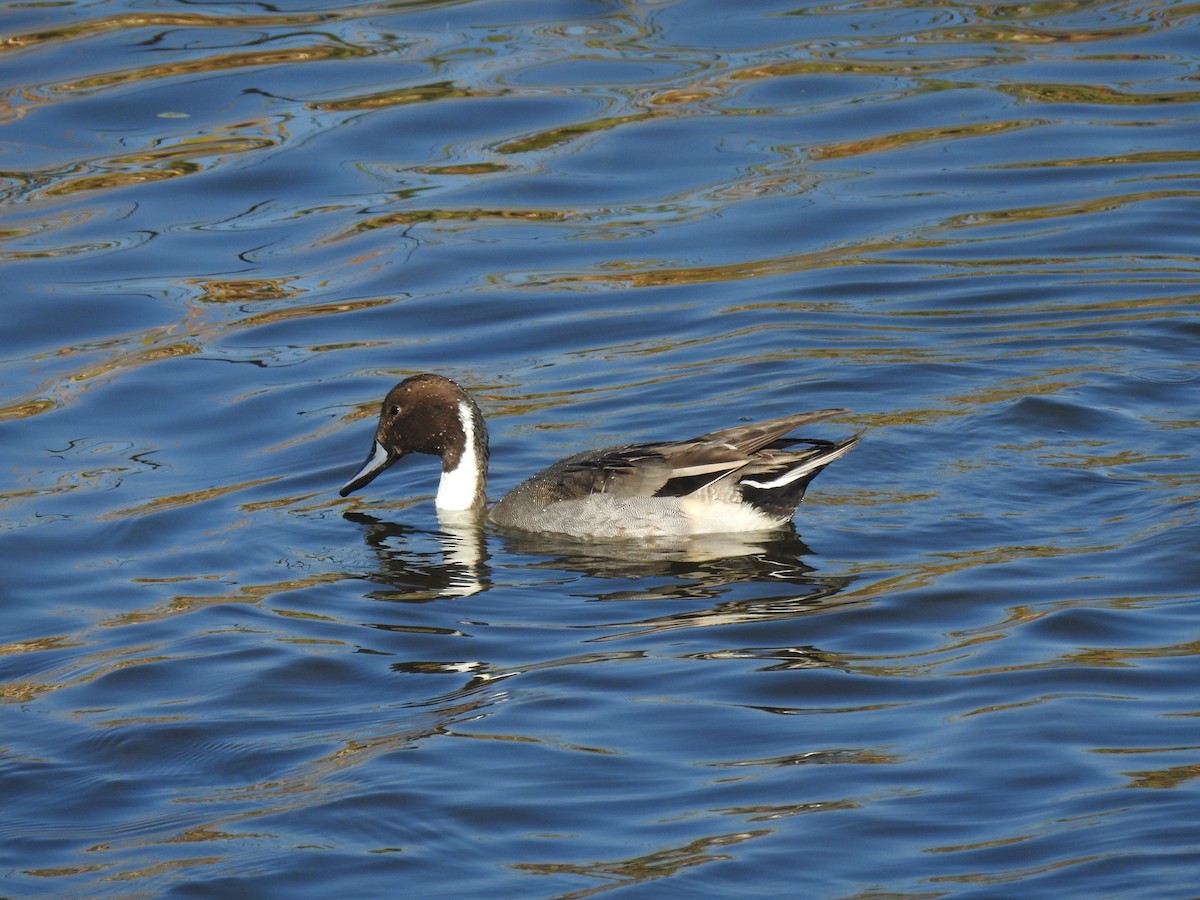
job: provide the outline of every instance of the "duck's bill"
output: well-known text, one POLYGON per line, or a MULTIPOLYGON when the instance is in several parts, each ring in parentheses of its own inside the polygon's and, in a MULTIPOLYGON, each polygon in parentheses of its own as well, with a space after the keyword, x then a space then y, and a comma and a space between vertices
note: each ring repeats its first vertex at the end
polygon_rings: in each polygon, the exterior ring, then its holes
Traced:
POLYGON ((364 464, 360 469, 339 491, 340 496, 345 497, 369 483, 379 474, 399 459, 401 454, 390 450, 376 440, 364 464))

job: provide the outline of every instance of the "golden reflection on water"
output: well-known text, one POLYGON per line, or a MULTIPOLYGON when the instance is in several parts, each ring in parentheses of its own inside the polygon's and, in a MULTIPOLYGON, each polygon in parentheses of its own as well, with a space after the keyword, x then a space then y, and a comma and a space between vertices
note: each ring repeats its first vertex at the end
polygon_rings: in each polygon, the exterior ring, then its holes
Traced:
POLYGON ((648 121, 652 116, 651 112, 596 118, 583 123, 560 127, 537 133, 518 140, 496 146, 497 153, 514 154, 550 149, 581 137, 635 123, 648 121))
POLYGON ((329 43, 304 46, 210 55, 194 60, 181 61, 106 73, 75 81, 56 84, 49 88, 51 96, 66 95, 127 84, 184 76, 188 77, 215 72, 239 69, 279 66, 368 56, 368 51, 339 43, 329 43))
POLYGON ((199 289, 198 302, 226 304, 231 303, 247 304, 268 301, 281 301, 297 299, 304 289, 295 283, 293 279, 281 278, 193 278, 184 282, 199 289))
POLYGON ((411 209, 375 216, 356 222, 353 227, 334 236, 328 240, 342 240, 375 230, 400 226, 408 227, 414 224, 430 222, 482 222, 490 220, 503 221, 550 222, 569 222, 576 216, 572 212, 523 208, 498 208, 494 209, 470 208, 466 209, 411 209))
POLYGON ((308 108, 315 110, 337 112, 367 110, 419 103, 437 102, 457 99, 492 96, 492 92, 473 89, 466 89, 452 82, 436 82, 428 84, 407 86, 359 96, 348 97, 325 101, 312 101, 307 104, 308 108))
MULTIPOLYGON (((209 594, 177 594, 149 608, 115 614, 99 623, 100 627, 121 627, 165 620, 178 615, 186 615, 209 606, 229 603, 262 604, 266 599, 344 580, 351 576, 338 572, 314 572, 300 577, 260 583, 235 582, 233 573, 205 574, 186 577, 186 581, 212 581, 215 589, 209 594)), ((329 617, 271 606, 270 612, 283 618, 304 618, 330 622, 329 617)), ((138 583, 154 584, 153 579, 138 583)))
POLYGON ((263 478, 187 492, 175 495, 158 497, 133 507, 111 511, 101 516, 99 521, 114 521, 162 512, 205 502, 229 494, 249 489, 280 480, 284 475, 275 475, 263 478))
MULTIPOLYGON (((1138 771, 1126 773, 1130 780, 1127 788, 1146 788, 1159 790, 1166 789, 1174 789, 1200 778, 1200 764, 1185 764, 1156 770, 1138 771)), ((1163 748, 1154 748, 1142 752, 1163 752, 1163 748)), ((1195 748, 1178 748, 1195 751, 1195 748)), ((1137 752, 1135 751, 1118 751, 1122 752, 1137 752)))
MULTIPOLYGON (((1192 196, 1189 191, 1158 190, 1070 203, 960 214, 919 235, 715 265, 685 267, 614 260, 597 270, 538 276, 541 286, 584 284, 636 287, 723 283, 867 263, 874 259, 957 244, 964 228, 1090 215, 1133 203, 1192 196), (935 239, 937 232, 956 234, 953 240, 935 239)), ((550 150, 583 136, 640 125, 660 116, 687 116, 722 101, 733 101, 746 84, 811 75, 868 75, 930 80, 980 64, 976 58, 878 60, 837 58, 830 56, 740 65, 634 97, 632 111, 544 129, 494 146, 493 151, 508 155, 550 150)), ((282 121, 264 116, 130 153, 115 154, 28 178, 26 201, 108 191, 180 177, 231 164, 236 157, 274 151, 293 139, 282 121)), ((101 73, 47 87, 48 97, 246 67, 273 67, 368 54, 330 33, 328 42, 294 47, 260 47, 237 53, 206 53, 190 59, 101 73)), ((103 17, 43 31, 7 37, 9 50, 77 40, 105 32, 160 28, 243 28, 310 27, 360 14, 348 13, 230 16, 131 14, 103 17)), ((903 129, 860 140, 815 143, 804 150, 808 161, 838 160, 885 152, 909 145, 988 136, 1048 124, 1041 118, 992 121, 929 128, 903 129)), ((550 224, 589 220, 589 211, 540 208, 431 208, 394 211, 361 219, 331 239, 344 239, 379 229, 443 222, 525 221, 550 224)), ((346 303, 316 303, 292 310, 277 309, 183 340, 86 367, 68 378, 75 385, 160 358, 197 353, 208 336, 286 319, 332 314, 389 302, 379 299, 346 303)), ((309 110, 329 112, 361 111, 418 103, 451 102, 501 93, 506 87, 472 87, 453 80, 442 80, 308 102, 309 110)), ((1200 92, 1127 92, 1108 86, 1016 83, 995 86, 1033 102, 1138 105, 1197 102, 1200 92)), ((1112 38, 1116 30, 1109 22, 1102 28, 1064 33, 1039 27, 958 26, 926 32, 921 40, 976 46, 981 39, 1019 45, 1112 38)), ((205 301, 238 302, 250 299, 296 300, 306 288, 280 278, 201 282, 205 301)), ((1195 161, 1195 151, 1179 151, 999 164, 1008 167, 1175 163, 1195 161)), ((1147 316, 1188 315, 1190 299, 1179 299, 1180 309, 1165 311, 1154 301, 1136 298, 1112 303, 1112 324, 1129 324, 1141 318, 1129 308, 1147 307, 1147 316)), ((483 160, 417 169, 425 174, 479 177, 502 174, 509 166, 483 160)), ((0 420, 26 418, 58 407, 63 400, 41 396, 11 401, 0 410, 0 420)), ((1005 260, 954 260, 956 268, 993 270, 999 264, 1015 270, 1069 264, 1077 260, 1017 259, 1005 260)), ((830 352, 897 360, 905 358, 905 347, 877 348, 858 346, 830 352)), ((597 217, 596 228, 612 230, 630 226, 626 216, 609 223, 597 217)), ((779 188, 795 181, 795 174, 765 179, 779 188)), ((1178 265, 1191 267, 1200 256, 1180 257, 1178 265)), ((1009 24, 1013 16, 996 9, 993 16, 1009 24)), ((1002 328, 1045 328, 1046 322, 1026 326, 1006 324, 1002 328)), ((1150 26, 1138 24, 1123 32, 1136 35, 1150 26)), ((660 349, 646 344, 641 352, 653 353, 660 349)), ((132 341, 156 340, 149 333, 132 341)), ((30 234, 28 227, 10 235, 30 234)))
POLYGON ((1029 129, 1046 124, 1045 120, 1029 119, 1030 120, 992 121, 965 125, 918 129, 890 134, 871 139, 818 145, 809 148, 808 152, 813 160, 827 160, 851 158, 873 153, 893 151, 909 145, 928 143, 942 144, 947 141, 973 138, 1029 129))
POLYGON ((772 829, 753 829, 715 835, 691 841, 651 853, 623 859, 580 864, 572 863, 541 863, 519 862, 513 864, 513 868, 539 875, 578 875, 602 882, 596 887, 557 895, 558 900, 578 900, 609 891, 624 884, 641 884, 669 877, 696 866, 736 858, 728 849, 746 841, 774 834, 772 829))
MULTIPOLYGON (((14 702, 31 702, 47 694, 95 681, 117 670, 174 659, 172 653, 152 651, 152 645, 135 642, 88 653, 81 652, 35 679, 16 679, 0 683, 0 698, 14 702)), ((270 598, 344 580, 348 576, 339 572, 317 572, 296 578, 260 584, 236 584, 229 589, 201 595, 176 595, 149 608, 113 614, 96 623, 95 628, 126 628, 188 615, 202 608, 233 603, 261 604, 270 598)), ((54 635, 0 646, 0 656, 81 649, 100 642, 91 631, 72 636, 54 635)), ((173 579, 134 578, 133 583, 149 585, 174 581, 210 581, 217 587, 224 587, 233 576, 229 574, 203 574, 173 579)), ((270 612, 283 618, 301 618, 323 621, 333 620, 310 612, 291 610, 273 605, 270 612)), ((342 645, 340 641, 323 641, 331 644, 342 645)))
POLYGON ((269 16, 259 15, 221 17, 196 14, 172 14, 139 12, 97 17, 77 23, 40 31, 8 36, 0 40, 0 50, 26 49, 41 44, 54 44, 86 38, 113 31, 126 32, 144 28, 167 27, 221 28, 230 27, 268 27, 304 25, 315 25, 335 19, 335 13, 309 14, 293 13, 269 16))
POLYGON ((48 385, 37 393, 50 395, 21 399, 0 408, 0 420, 23 418, 62 407, 81 391, 112 378, 117 372, 167 359, 190 355, 199 352, 201 344, 194 341, 177 339, 173 333, 177 326, 167 326, 142 333, 131 339, 118 338, 79 348, 62 348, 53 353, 54 358, 70 358, 77 355, 86 358, 94 355, 97 350, 133 345, 136 349, 116 354, 98 363, 85 364, 68 375, 52 379, 48 385))
POLYGON ((1100 85, 1040 84, 1019 83, 1001 86, 1000 89, 1026 101, 1045 104, 1078 103, 1093 105, 1132 106, 1158 108, 1166 104, 1192 104, 1200 101, 1200 91, 1143 92, 1122 90, 1110 86, 1100 85))
POLYGON ((1200 150, 1182 150, 1168 151, 1131 151, 1096 157, 1078 157, 1063 159, 1049 158, 1043 161, 997 162, 990 164, 988 168, 999 169, 1076 168, 1094 166, 1134 165, 1138 166, 1195 162, 1200 160, 1200 150))
POLYGON ((26 400, 0 407, 0 420, 12 420, 25 418, 49 411, 57 407, 58 403, 54 400, 46 398, 26 400))
POLYGON ((117 189, 197 174, 212 166, 227 164, 233 157, 278 146, 284 140, 283 127, 271 118, 236 124, 207 133, 148 148, 133 154, 124 154, 89 160, 63 171, 44 172, 27 178, 30 189, 24 200, 35 201, 64 197, 79 193, 117 189), (266 134, 262 136, 242 133, 247 131, 266 134))
MULTIPOLYGON (((238 331, 276 322, 334 315, 382 306, 392 302, 392 298, 366 298, 332 303, 319 302, 302 306, 286 306, 230 321, 206 316, 200 306, 190 306, 179 323, 78 346, 62 347, 50 355, 56 359, 89 358, 106 351, 110 354, 100 361, 84 363, 66 375, 55 377, 31 396, 16 399, 0 407, 0 421, 26 418, 66 406, 81 392, 108 381, 118 374, 163 360, 200 354, 212 343, 238 331)), ((223 280, 202 279, 187 281, 201 289, 198 301, 219 304, 273 302, 301 296, 300 289, 288 286, 285 279, 223 280)))

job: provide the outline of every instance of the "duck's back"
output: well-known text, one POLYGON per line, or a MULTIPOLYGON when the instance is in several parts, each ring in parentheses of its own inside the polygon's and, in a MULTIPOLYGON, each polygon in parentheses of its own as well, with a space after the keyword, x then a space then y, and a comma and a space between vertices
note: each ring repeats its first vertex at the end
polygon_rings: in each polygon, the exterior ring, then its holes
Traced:
POLYGON ((492 509, 489 517, 499 525, 529 531, 551 532, 581 537, 620 538, 763 530, 781 525, 793 515, 809 481, 828 464, 850 450, 858 437, 839 443, 779 439, 797 426, 838 414, 844 410, 822 410, 709 433, 691 440, 618 446, 577 454, 554 464, 507 493, 492 509))

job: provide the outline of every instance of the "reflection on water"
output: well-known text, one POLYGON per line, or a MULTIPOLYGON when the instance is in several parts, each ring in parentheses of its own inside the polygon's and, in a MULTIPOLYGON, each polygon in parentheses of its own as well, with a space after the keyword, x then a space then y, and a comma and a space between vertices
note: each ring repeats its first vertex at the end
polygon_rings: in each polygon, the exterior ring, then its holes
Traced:
POLYGON ((362 528, 363 541, 377 557, 371 579, 390 588, 386 591, 374 591, 371 596, 376 599, 395 599, 404 602, 424 602, 450 596, 467 596, 486 589, 489 579, 485 549, 485 537, 479 522, 466 517, 460 522, 443 523, 444 530, 431 534, 420 533, 413 527, 388 522, 366 514, 347 512, 343 517, 362 528), (439 553, 432 553, 422 547, 423 543, 432 543, 441 548, 439 553), (425 538, 421 543, 409 538, 425 538))
POLYGON ((138 5, 7 4, 0 20, 0 192, 6 301, 0 340, 0 423, 8 452, 0 486, 1 857, 13 896, 356 895, 589 897, 624 888, 689 895, 1184 896, 1194 891, 1196 851, 1196 639, 1198 289, 1195 6, 1057 2, 1030 5, 563 3, 548 14, 522 3, 349 4, 317 11, 151 2, 138 5), (699 432, 803 409, 848 405, 872 437, 801 506, 794 531, 620 547, 507 534, 434 512, 435 466, 407 468, 379 495, 347 504, 335 495, 383 389, 417 371, 439 371, 471 387, 491 421, 495 492, 578 448, 699 432))
POLYGON ((810 552, 792 527, 769 532, 652 539, 639 542, 603 542, 517 532, 494 534, 476 516, 439 511, 440 531, 423 532, 414 527, 385 521, 364 513, 346 512, 344 518, 362 527, 364 544, 376 555, 370 579, 391 589, 372 591, 371 598, 412 603, 473 594, 492 586, 490 542, 501 545, 509 566, 568 575, 570 581, 595 581, 600 589, 608 579, 635 586, 589 594, 597 600, 712 600, 722 597, 733 586, 756 582, 787 593, 783 596, 735 602, 712 610, 690 611, 672 626, 672 617, 638 624, 663 629, 797 615, 825 606, 851 580, 816 576, 802 558, 810 552))

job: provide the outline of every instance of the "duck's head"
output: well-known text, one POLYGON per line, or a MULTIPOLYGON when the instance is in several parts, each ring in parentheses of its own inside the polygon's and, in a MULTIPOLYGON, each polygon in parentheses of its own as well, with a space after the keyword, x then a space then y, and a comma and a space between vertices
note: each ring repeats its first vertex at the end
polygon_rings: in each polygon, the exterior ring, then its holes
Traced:
POLYGON ((478 408, 463 388, 451 380, 435 374, 420 374, 405 379, 390 390, 382 404, 374 442, 365 463, 338 493, 344 497, 366 485, 387 468, 409 453, 424 453, 441 457, 443 473, 457 471, 467 456, 472 462, 481 455, 486 462, 487 437, 478 408))

